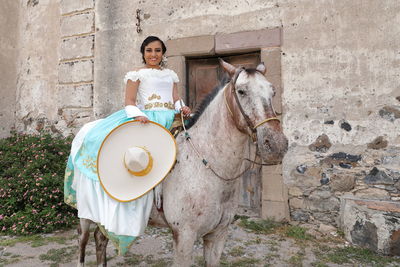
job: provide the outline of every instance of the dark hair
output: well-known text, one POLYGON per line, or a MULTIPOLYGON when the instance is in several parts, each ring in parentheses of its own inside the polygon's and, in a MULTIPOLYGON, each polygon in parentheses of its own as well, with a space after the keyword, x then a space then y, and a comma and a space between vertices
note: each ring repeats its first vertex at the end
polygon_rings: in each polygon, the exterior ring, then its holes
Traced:
POLYGON ((159 41, 161 43, 163 55, 167 50, 167 49, 163 41, 159 38, 155 36, 148 36, 142 43, 141 48, 140 46, 140 51, 142 55, 143 63, 145 63, 144 52, 146 46, 151 43, 155 41, 159 41))

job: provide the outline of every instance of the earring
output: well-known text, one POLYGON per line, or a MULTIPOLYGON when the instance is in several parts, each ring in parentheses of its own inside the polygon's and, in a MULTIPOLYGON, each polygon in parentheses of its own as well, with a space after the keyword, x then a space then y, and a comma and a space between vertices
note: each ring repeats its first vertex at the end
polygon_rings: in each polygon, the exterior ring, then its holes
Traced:
POLYGON ((162 57, 161 63, 160 61, 160 65, 162 68, 166 67, 167 63, 167 58, 164 54, 162 57))

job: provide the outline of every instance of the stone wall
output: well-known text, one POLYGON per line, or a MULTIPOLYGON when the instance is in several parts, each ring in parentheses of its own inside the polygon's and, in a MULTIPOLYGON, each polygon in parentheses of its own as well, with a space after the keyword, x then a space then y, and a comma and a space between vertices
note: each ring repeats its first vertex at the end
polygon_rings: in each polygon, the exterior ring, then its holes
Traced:
POLYGON ((5 1, 2 5, 0 11, 0 63, 0 79, 1 83, 0 88, 0 138, 6 137, 9 135, 10 131, 14 125, 16 106, 16 84, 18 72, 17 71, 18 47, 18 39, 19 37, 17 33, 19 32, 18 26, 19 14, 19 6, 18 1, 5 1))
MULTIPOLYGON (((400 200, 400 61, 400 4, 398 0, 377 1, 371 0, 339 1, 237 0, 201 1, 109 0, 99 1, 89 0, 26 0, 19 3, 19 58, 17 62, 16 128, 21 131, 34 132, 45 127, 64 134, 75 132, 84 122, 106 115, 123 107, 124 86, 123 77, 126 72, 141 65, 141 56, 138 48, 146 35, 156 35, 167 41, 199 36, 212 36, 278 28, 282 29, 281 52, 281 72, 283 125, 290 147, 282 165, 284 184, 276 183, 288 197, 291 219, 337 226, 343 223, 344 206, 340 204, 343 199, 350 198, 378 201, 396 202, 400 200), (139 8, 141 30, 138 34, 136 15, 139 8)), ((16 74, 12 72, 0 76, 11 90, 7 96, 13 104, 12 85, 16 78, 16 74)), ((1 114, 10 114, 10 120, 0 119, 12 126, 12 104, 1 108, 1 114)), ((9 56, 1 60, 15 59, 15 48, 11 47, 9 56)), ((367 224, 365 215, 362 223, 354 221, 355 229, 367 224)), ((389 208, 383 213, 396 217, 397 213, 389 208)), ((2 48, 9 47, 7 41, 1 41, 2 48)), ((387 252, 391 250, 378 245, 379 249, 387 252)), ((9 38, 12 44, 17 39, 9 38)), ((351 240, 351 229, 347 236, 351 240)), ((392 207, 388 204, 380 207, 392 207)))
POLYGON ((15 126, 18 131, 29 132, 36 132, 41 130, 47 125, 51 125, 57 118, 57 98, 59 41, 60 37, 59 28, 59 1, 41 0, 30 0, 26 1, 18 1, 20 13, 19 20, 19 32, 15 33, 19 36, 19 54, 17 63, 18 77, 16 84, 16 117, 15 126))
POLYGON ((58 75, 58 95, 57 104, 58 108, 57 113, 59 117, 55 127, 57 131, 65 135, 76 132, 79 127, 93 119, 93 115, 94 53, 95 29, 95 14, 94 10, 95 4, 94 0, 61 0, 60 7, 60 31, 61 35, 60 42, 59 70, 58 75))

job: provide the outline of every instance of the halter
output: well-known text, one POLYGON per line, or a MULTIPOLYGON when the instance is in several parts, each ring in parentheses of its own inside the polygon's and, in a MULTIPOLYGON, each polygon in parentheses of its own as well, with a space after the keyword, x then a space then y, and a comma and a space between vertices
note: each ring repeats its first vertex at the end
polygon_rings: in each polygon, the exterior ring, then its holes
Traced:
MULTIPOLYGON (((254 164, 264 166, 274 165, 272 164, 265 164, 256 162, 257 153, 256 151, 254 161, 247 158, 243 158, 242 162, 246 160, 252 163, 249 167, 247 167, 244 171, 232 178, 227 178, 220 175, 214 170, 206 159, 202 156, 193 143, 191 138, 188 132, 187 132, 183 118, 183 113, 181 110, 181 118, 183 127, 185 134, 185 138, 191 145, 198 157, 202 159, 202 163, 206 166, 205 167, 211 170, 215 176, 226 182, 232 182, 240 178, 243 174, 254 166, 254 164)), ((253 142, 256 142, 256 128, 270 121, 275 120, 280 121, 276 116, 268 118, 258 123, 254 126, 252 122, 248 116, 247 116, 242 107, 235 91, 235 85, 239 75, 244 69, 243 67, 236 71, 234 78, 231 82, 232 93, 234 94, 237 104, 242 115, 245 119, 248 127, 251 131, 250 137, 252 138, 253 142)), ((229 112, 233 118, 234 117, 233 113, 230 108, 225 95, 226 89, 224 89, 224 95, 225 103, 229 112)), ((236 127, 240 130, 238 126, 236 127)))
MULTIPOLYGON (((237 80, 241 72, 245 70, 245 69, 246 68, 242 67, 237 69, 233 78, 230 83, 231 83, 231 92, 233 95, 240 112, 244 118, 247 124, 247 126, 250 131, 250 133, 248 133, 254 142, 256 141, 256 128, 270 121, 275 120, 280 121, 276 116, 268 118, 262 121, 257 123, 254 125, 247 114, 245 112, 240 102, 236 92, 235 87, 237 80)), ((230 108, 224 91, 224 96, 226 105, 228 110, 233 118, 234 117, 233 113, 230 108)))

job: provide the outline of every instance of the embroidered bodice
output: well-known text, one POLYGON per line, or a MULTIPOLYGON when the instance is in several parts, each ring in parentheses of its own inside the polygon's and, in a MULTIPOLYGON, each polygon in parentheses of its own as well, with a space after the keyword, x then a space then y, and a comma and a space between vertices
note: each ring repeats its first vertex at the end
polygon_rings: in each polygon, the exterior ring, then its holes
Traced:
POLYGON ((138 89, 137 96, 137 106, 139 109, 152 110, 157 110, 174 109, 173 96, 172 97, 173 88, 173 84, 179 82, 179 78, 175 72, 169 69, 155 69, 148 68, 144 69, 141 69, 137 71, 131 71, 126 74, 124 79, 125 85, 128 80, 136 81, 139 80, 140 82, 138 89))

